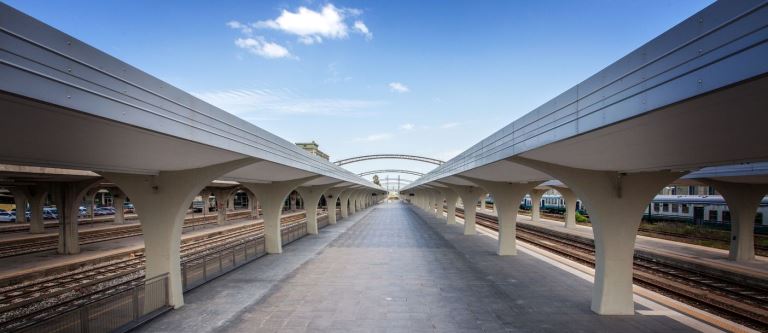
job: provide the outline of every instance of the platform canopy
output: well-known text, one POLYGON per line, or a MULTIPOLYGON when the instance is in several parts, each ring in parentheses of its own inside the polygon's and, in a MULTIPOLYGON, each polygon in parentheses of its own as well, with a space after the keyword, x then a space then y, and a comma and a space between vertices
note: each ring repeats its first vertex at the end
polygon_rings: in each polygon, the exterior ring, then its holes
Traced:
POLYGON ((407 190, 438 181, 459 184, 467 183, 454 176, 459 175, 494 181, 511 182, 544 181, 554 179, 549 175, 518 163, 525 159, 576 168, 627 173, 658 170, 695 171, 708 167, 768 161, 768 136, 765 131, 768 120, 768 76, 768 26, 768 8, 765 1, 725 1, 714 3, 590 77, 484 139, 406 187, 407 190))
POLYGON ((298 179, 321 175, 305 185, 338 183, 338 186, 356 186, 384 193, 384 189, 334 164, 310 154, 291 143, 244 120, 234 116, 4 4, 0 4, 0 92, 0 114, 6 120, 0 145, 0 163, 71 169, 155 175, 159 172, 199 168, 251 157, 253 163, 225 175, 222 179, 258 183, 298 179))

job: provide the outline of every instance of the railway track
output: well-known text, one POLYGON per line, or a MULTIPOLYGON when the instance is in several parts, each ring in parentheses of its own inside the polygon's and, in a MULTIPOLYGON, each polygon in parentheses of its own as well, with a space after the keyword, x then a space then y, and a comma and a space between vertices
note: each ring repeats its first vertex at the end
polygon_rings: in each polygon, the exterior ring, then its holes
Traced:
MULTIPOLYGON (((52 250, 58 248, 58 235, 48 235, 39 237, 11 240, 0 242, 0 258, 52 250)), ((93 230, 79 231, 79 242, 82 245, 130 237, 139 236, 142 234, 140 225, 136 224, 93 230)), ((213 215, 205 217, 197 217, 185 219, 184 228, 187 228, 216 223, 216 216, 213 215)), ((250 216, 250 211, 243 212, 234 212, 227 215, 229 219, 236 219, 250 216)))
MULTIPOLYGON (((723 243, 727 248, 729 240, 727 239, 697 235, 696 236, 672 232, 656 230, 645 228, 641 225, 639 232, 644 236, 683 242, 691 244, 700 244, 700 242, 709 241, 723 243)), ((768 235, 755 234, 756 241, 755 248, 756 254, 761 255, 768 255, 768 246, 757 244, 757 240, 768 238, 768 235)), ((545 217, 554 220, 563 222, 564 220, 563 215, 541 212, 541 217, 545 217)), ((526 211, 519 215, 530 216, 530 212, 526 211)))
MULTIPOLYGON (((768 290, 741 284, 718 277, 635 255, 633 279, 635 283, 703 310, 762 331, 768 331, 768 290)), ((538 247, 591 267, 595 267, 594 241, 572 237, 567 238, 548 232, 534 229, 522 224, 517 224, 517 238, 538 247)), ((498 221, 496 217, 483 214, 476 214, 476 223, 490 229, 498 231, 498 221)), ((463 209, 457 208, 457 216, 463 218, 463 209)))
MULTIPOLYGON (((723 243, 727 246, 729 241, 725 239, 713 237, 700 236, 695 236, 678 233, 648 229, 641 226, 638 231, 646 236, 671 240, 676 241, 682 240, 688 243, 694 244, 698 241, 711 241, 723 243)), ((768 246, 758 244, 754 244, 755 250, 757 255, 764 255, 768 254, 768 246)), ((760 235, 756 235, 756 238, 763 238, 764 236, 760 235)))
MULTIPOLYGON (((144 280, 144 268, 145 260, 142 249, 131 252, 120 258, 73 271, 0 288, 0 331, 12 330, 25 326, 31 322, 38 322, 81 306, 85 303, 131 288, 144 280)), ((263 236, 263 223, 255 223, 210 233, 189 237, 181 241, 181 263, 203 258, 210 253, 255 239, 263 236)), ((282 229, 306 221, 304 213, 282 217, 282 229)))

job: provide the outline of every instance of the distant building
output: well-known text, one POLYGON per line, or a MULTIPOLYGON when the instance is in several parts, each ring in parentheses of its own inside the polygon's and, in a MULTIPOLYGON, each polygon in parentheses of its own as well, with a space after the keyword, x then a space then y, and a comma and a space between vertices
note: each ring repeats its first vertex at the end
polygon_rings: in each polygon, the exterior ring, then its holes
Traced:
POLYGON ((315 142, 313 141, 309 143, 296 143, 296 145, 309 152, 314 155, 318 156, 326 160, 329 160, 329 156, 323 152, 319 150, 319 145, 315 142))

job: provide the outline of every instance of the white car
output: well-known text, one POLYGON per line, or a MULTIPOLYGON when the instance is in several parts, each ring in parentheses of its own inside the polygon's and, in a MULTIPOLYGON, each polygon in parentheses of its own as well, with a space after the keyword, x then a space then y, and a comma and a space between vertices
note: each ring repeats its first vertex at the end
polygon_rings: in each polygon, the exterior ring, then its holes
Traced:
POLYGON ((15 222, 16 220, 16 219, 15 215, 11 214, 6 211, 2 211, 4 212, 0 212, 0 222, 15 222))

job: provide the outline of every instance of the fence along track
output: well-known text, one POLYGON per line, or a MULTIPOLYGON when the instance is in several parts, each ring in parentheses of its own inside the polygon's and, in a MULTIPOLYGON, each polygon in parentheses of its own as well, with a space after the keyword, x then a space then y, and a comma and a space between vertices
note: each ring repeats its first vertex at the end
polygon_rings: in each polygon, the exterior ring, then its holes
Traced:
MULTIPOLYGON (((144 263, 143 250, 136 250, 123 258, 95 265, 87 269, 66 273, 37 280, 29 283, 0 288, 0 331, 25 327, 39 323, 82 306, 86 303, 138 286, 144 282, 144 263)), ((244 249, 246 244, 260 239, 263 245, 263 223, 257 223, 235 227, 231 229, 205 234, 182 240, 181 251, 181 263, 183 269, 194 265, 195 260, 207 260, 216 255, 231 253, 244 249)), ((286 236, 293 236, 290 242, 306 235, 306 224, 305 213, 282 217, 282 232, 286 236), (303 225, 303 235, 297 232, 303 225)), ((234 258, 228 270, 222 269, 219 274, 210 275, 201 283, 194 285, 185 285, 184 289, 189 290, 264 254, 251 251, 241 257, 248 260, 237 262, 234 258)), ((318 220, 327 220, 327 216, 321 216, 318 220)))

